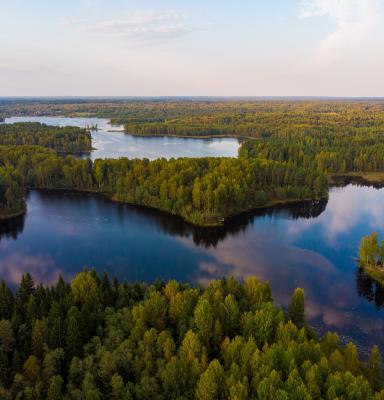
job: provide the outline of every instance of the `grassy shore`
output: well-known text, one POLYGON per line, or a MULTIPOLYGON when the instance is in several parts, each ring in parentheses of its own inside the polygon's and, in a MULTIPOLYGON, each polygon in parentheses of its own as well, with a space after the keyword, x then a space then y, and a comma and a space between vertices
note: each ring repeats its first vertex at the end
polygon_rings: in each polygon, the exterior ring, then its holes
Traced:
POLYGON ((334 185, 350 183, 354 183, 371 186, 377 186, 379 187, 384 186, 384 172, 351 172, 344 174, 334 174, 329 177, 329 181, 330 185, 334 185))

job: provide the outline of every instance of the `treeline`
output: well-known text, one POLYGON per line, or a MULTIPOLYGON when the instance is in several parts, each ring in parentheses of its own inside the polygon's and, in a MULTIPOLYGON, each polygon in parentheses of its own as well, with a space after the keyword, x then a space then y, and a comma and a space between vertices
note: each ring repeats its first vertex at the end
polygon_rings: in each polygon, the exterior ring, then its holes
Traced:
POLYGON ((379 244, 379 236, 377 232, 374 232, 369 235, 362 238, 360 245, 359 252, 359 259, 362 266, 367 265, 384 267, 384 238, 379 244))
POLYGON ((41 123, 23 122, 22 123, 4 124, 0 124, 0 145, 35 145, 50 148, 60 152, 69 153, 75 153, 92 150, 91 133, 83 128, 73 127, 65 127, 49 126, 41 123))
POLYGON ((0 282, 0 397, 5 400, 12 399, 152 399, 242 400, 251 399, 336 399, 375 400, 384 399, 381 357, 378 347, 374 347, 367 362, 360 361, 356 347, 352 342, 343 347, 336 333, 329 333, 319 342, 308 329, 305 322, 304 292, 301 288, 294 291, 287 314, 274 306, 269 285, 252 276, 242 284, 232 278, 212 281, 206 289, 190 287, 174 281, 149 285, 120 283, 115 279, 111 282, 106 274, 101 278, 93 271, 84 270, 68 284, 60 278, 53 287, 35 286, 29 274, 24 275, 15 295, 4 282, 0 282))
POLYGON ((114 122, 127 125, 128 133, 145 134, 180 134, 198 135, 205 134, 209 131, 213 134, 264 137, 284 135, 331 133, 346 133, 359 134, 383 132, 384 122, 384 102, 379 100, 370 101, 344 100, 274 100, 252 99, 188 98, 156 98, 152 99, 50 99, 48 104, 45 100, 12 100, 0 103, 0 111, 5 115, 58 115, 99 117, 110 118, 114 122))
POLYGON ((384 102, 310 101, 289 101, 237 100, 227 101, 211 100, 213 101, 169 102, 165 101, 160 105, 156 103, 136 104, 126 104, 125 108, 120 106, 121 117, 115 118, 116 122, 123 123, 128 133, 147 135, 189 135, 194 136, 207 135, 227 135, 260 138, 261 137, 282 137, 308 134, 313 135, 330 133, 335 134, 343 133, 352 135, 383 132, 384 122, 384 102))
POLYGON ((377 232, 373 232, 369 235, 363 237, 360 243, 359 252, 359 261, 360 267, 364 268, 369 275, 382 285, 384 286, 384 238, 379 242, 379 236, 377 232))
POLYGON ((298 167, 303 167, 309 169, 316 169, 326 174, 336 173, 361 172, 371 172, 384 171, 384 132, 374 134, 368 133, 360 135, 346 134, 335 134, 329 133, 322 135, 310 135, 296 136, 251 140, 244 142, 239 149, 239 156, 249 158, 258 158, 279 161, 288 162, 298 167))
POLYGON ((21 185, 19 177, 17 173, 13 168, 9 166, 0 166, 0 220, 8 218, 19 215, 25 212, 26 207, 25 198, 24 200, 25 191, 24 187, 21 185))
POLYGON ((326 177, 317 171, 309 172, 303 168, 297 168, 287 163, 254 159, 210 158, 184 158, 167 160, 129 159, 125 158, 90 161, 77 159, 70 157, 59 157, 55 152, 36 147, 21 146, 13 147, 0 147, 0 164, 9 169, 13 169, 18 183, 26 189, 36 188, 41 189, 63 189, 98 192, 106 194, 112 199, 133 204, 148 206, 181 216, 187 220, 198 225, 218 225, 225 217, 266 205, 293 200, 310 199, 319 199, 327 196, 328 187, 326 177))

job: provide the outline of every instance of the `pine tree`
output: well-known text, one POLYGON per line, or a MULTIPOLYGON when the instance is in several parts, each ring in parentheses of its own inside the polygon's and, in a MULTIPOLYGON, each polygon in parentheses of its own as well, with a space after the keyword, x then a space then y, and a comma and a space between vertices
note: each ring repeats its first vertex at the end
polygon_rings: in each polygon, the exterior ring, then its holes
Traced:
POLYGON ((304 290, 301 288, 296 288, 294 291, 289 307, 289 316, 292 321, 300 328, 302 328, 305 324, 305 301, 304 290))
POLYGON ((74 356, 78 356, 81 354, 82 344, 82 339, 80 317, 80 313, 77 308, 78 307, 72 306, 68 313, 67 325, 66 340, 66 345, 67 357, 70 361, 74 356))
POLYGON ((379 348, 376 346, 374 346, 371 351, 367 367, 367 376, 370 383, 373 389, 378 391, 382 389, 383 387, 382 363, 382 360, 379 348))
POLYGON ((4 281, 2 280, 0 283, 0 319, 10 319, 12 315, 13 311, 14 303, 14 297, 12 292, 8 287, 4 281))

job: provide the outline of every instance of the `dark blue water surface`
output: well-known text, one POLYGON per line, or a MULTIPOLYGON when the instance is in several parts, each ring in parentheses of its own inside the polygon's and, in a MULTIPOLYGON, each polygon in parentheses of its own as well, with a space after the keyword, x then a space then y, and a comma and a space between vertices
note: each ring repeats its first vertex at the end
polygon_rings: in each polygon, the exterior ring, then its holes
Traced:
POLYGON ((295 205, 275 208, 241 216, 227 222, 225 227, 214 229, 195 228, 180 219, 157 211, 114 203, 92 195, 60 193, 30 192, 28 196, 28 211, 25 217, 1 225, 0 256, 0 277, 15 286, 24 272, 30 271, 37 282, 53 283, 60 274, 69 279, 85 266, 94 267, 100 272, 106 271, 120 279, 151 282, 157 279, 174 279, 204 285, 209 279, 232 275, 240 279, 252 274, 270 282, 275 300, 280 304, 286 305, 294 288, 300 286, 305 289, 308 321, 321 333, 328 329, 338 330, 346 340, 353 339, 364 349, 375 343, 384 344, 382 333, 384 326, 382 306, 384 295, 374 283, 359 273, 354 260, 361 237, 375 230, 384 235, 384 190, 350 185, 343 188, 332 188, 328 203, 295 205))

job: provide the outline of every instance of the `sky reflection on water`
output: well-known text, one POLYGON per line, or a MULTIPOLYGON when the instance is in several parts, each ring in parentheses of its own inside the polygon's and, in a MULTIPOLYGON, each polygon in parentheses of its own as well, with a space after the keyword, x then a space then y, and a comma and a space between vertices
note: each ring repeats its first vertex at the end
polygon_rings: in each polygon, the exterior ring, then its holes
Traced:
POLYGON ((85 266, 94 267, 100 272, 107 271, 113 276, 132 281, 153 281, 157 279, 177 279, 195 284, 205 284, 209 279, 232 275, 240 279, 253 274, 270 282, 275 300, 283 306, 287 304, 294 288, 298 286, 305 288, 308 320, 321 332, 335 328, 347 338, 352 338, 363 346, 378 343, 384 345, 381 333, 384 327, 382 306, 384 299, 382 291, 358 272, 355 261, 360 238, 375 229, 383 235, 383 190, 350 185, 344 188, 332 188, 328 204, 305 204, 258 211, 240 216, 227 222, 225 227, 213 229, 196 228, 175 217, 152 210, 112 203, 103 199, 87 195, 57 193, 31 192, 28 198, 28 212, 25 218, 3 226, 0 231, 0 276, 14 286, 19 282, 22 272, 31 271, 36 281, 51 284, 60 273, 68 280, 85 266))
POLYGON ((56 117, 14 117, 5 119, 5 123, 26 122, 40 122, 48 125, 61 126, 73 126, 84 127, 97 125, 98 130, 92 132, 92 145, 95 149, 92 153, 83 155, 92 159, 103 158, 117 158, 121 157, 154 159, 162 157, 166 158, 179 157, 237 157, 239 142, 237 138, 215 138, 207 139, 164 137, 147 137, 135 136, 128 134, 124 134, 122 126, 110 126, 109 120, 100 118, 78 118, 56 117))

